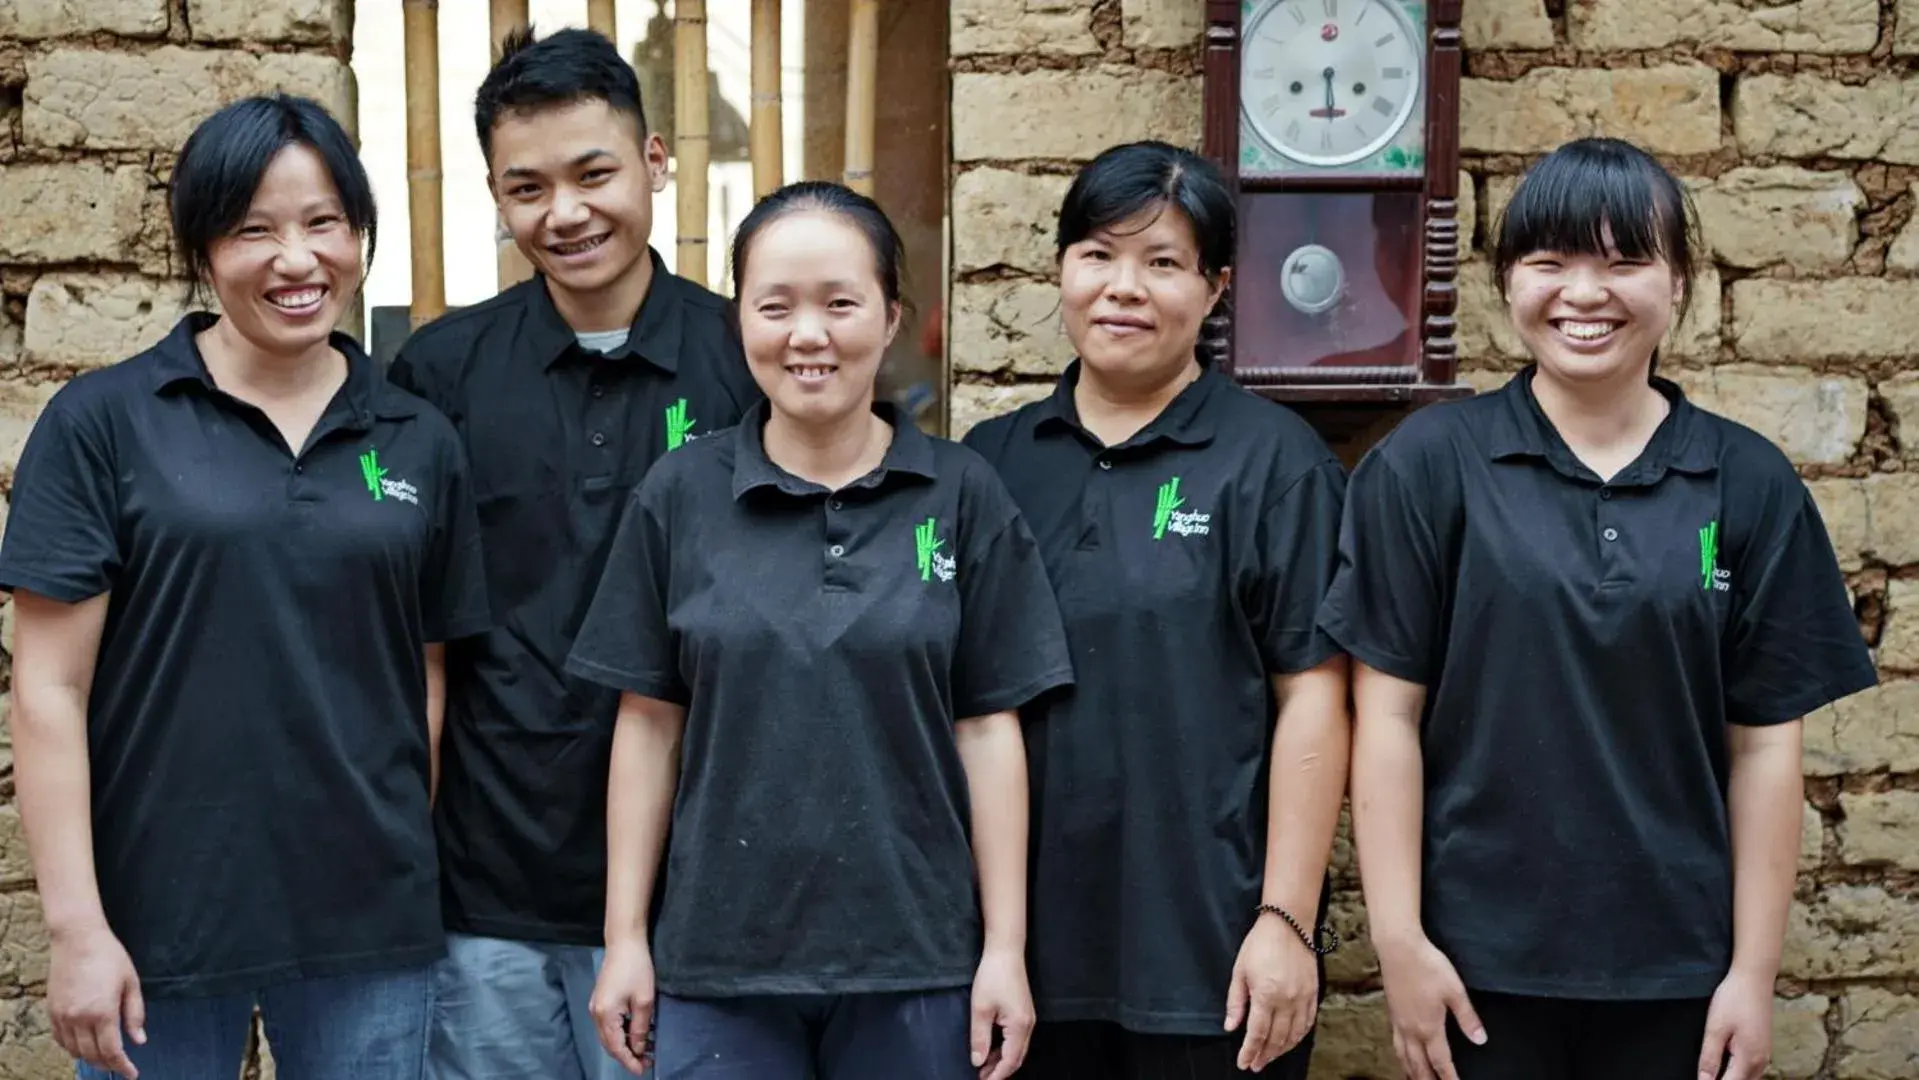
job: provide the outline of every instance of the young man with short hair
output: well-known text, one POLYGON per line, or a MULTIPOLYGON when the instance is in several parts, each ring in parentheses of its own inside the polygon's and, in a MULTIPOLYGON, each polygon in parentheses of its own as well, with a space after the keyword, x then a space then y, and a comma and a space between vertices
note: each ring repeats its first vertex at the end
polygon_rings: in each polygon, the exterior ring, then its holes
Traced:
POLYGON ((626 1073, 598 1044, 588 1006, 599 960, 604 912, 606 784, 618 694, 565 673, 563 664, 595 588, 627 494, 656 460, 689 440, 735 424, 758 395, 742 359, 736 321, 726 300, 670 272, 649 245, 653 196, 666 185, 667 150, 659 135, 647 132, 636 75, 609 40, 593 31, 567 29, 537 40, 528 31, 509 37, 476 96, 476 124, 499 214, 537 274, 485 302, 447 315, 412 335, 393 364, 392 379, 431 401, 455 423, 470 461, 497 629, 448 654, 446 726, 436 816, 450 954, 439 972, 430 1068, 437 1080, 537 1077, 547 1080, 612 1080, 626 1073))

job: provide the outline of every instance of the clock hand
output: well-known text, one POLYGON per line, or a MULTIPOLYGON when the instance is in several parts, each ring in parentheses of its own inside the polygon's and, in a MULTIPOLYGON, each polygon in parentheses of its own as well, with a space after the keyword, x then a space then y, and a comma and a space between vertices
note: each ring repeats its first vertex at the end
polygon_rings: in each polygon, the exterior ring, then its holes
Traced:
POLYGON ((1322 73, 1325 83, 1325 104, 1323 108, 1310 110, 1309 115, 1316 118, 1324 118, 1330 121, 1345 115, 1345 110, 1336 107, 1334 85, 1336 72, 1332 67, 1326 67, 1322 73))

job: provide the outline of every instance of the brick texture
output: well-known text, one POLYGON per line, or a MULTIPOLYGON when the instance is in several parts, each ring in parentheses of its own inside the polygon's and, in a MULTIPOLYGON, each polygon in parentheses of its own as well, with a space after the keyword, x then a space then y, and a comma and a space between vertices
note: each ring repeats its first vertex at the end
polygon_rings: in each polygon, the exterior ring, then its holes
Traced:
POLYGON ((259 41, 328 44, 348 41, 351 30, 351 0, 278 0, 272 3, 262 3, 258 0, 189 0, 188 13, 194 39, 203 42, 259 41))
POLYGON ((87 161, 68 164, 35 164, 0 166, 0 260, 17 263, 53 263, 86 260, 108 261, 124 257, 140 234, 148 178, 138 167, 109 167, 87 161))
POLYGON ((1092 5, 1084 0, 1014 0, 951 0, 951 52, 956 56, 991 54, 1021 55, 1031 53, 1062 55, 1088 55, 1100 49, 1091 29, 1092 5))
POLYGON ((48 274, 37 280, 28 298, 25 352, 29 362, 77 368, 96 367, 114 363, 147 348, 164 336, 184 313, 185 287, 180 284, 130 275, 108 274, 48 274))
POLYGON ((1919 55, 1919 0, 1896 0, 1895 30, 1893 37, 1893 51, 1895 55, 1904 56, 1919 55))
POLYGON ((1700 65, 1664 65, 1648 69, 1608 70, 1541 68, 1511 82, 1466 77, 1461 84, 1461 146, 1466 152, 1543 154, 1574 137, 1605 134, 1631 140, 1655 152, 1680 155, 1703 154, 1718 150, 1721 139, 1717 73, 1700 65))
POLYGON ((1821 1068, 1829 1041, 1824 1024, 1831 1002, 1830 998, 1817 994, 1807 994, 1799 997, 1779 999, 1774 1014, 1774 1041, 1773 1070, 1784 1080, 1809 1080, 1821 1068))
POLYGON ((136 38, 158 37, 168 29, 168 0, 0 0, 0 38, 31 40, 106 33, 136 38))
POLYGON ((955 219, 969 223, 964 230, 956 230, 953 253, 955 269, 961 273, 1003 267, 1043 277, 1053 273, 1055 266, 1055 234, 1058 210, 1072 178, 1061 175, 1031 175, 994 168, 978 168, 962 174, 955 181, 952 195, 955 219))
POLYGON ((1042 70, 1024 74, 960 73, 953 81, 953 155, 959 161, 1043 158, 1089 159, 1110 145, 1154 136, 1195 147, 1198 142, 1201 85, 1198 79, 1151 69, 1126 69, 1110 66, 1075 71, 1042 70), (1072 116, 1075 122, 1061 126, 1062 116, 1072 116))
POLYGON ((1807 775, 1828 777, 1888 768, 1894 772, 1919 772, 1919 680, 1894 679, 1809 715, 1805 723, 1805 758, 1807 775))
POLYGON ((1919 995, 1897 993, 1872 986, 1848 990, 1840 1002, 1840 1035, 1835 1074, 1847 1080, 1909 1080, 1919 1074, 1919 995))
POLYGON ((1190 47, 1198 43, 1202 32, 1204 19, 1201 5, 1183 0, 1122 0, 1123 43, 1130 48, 1168 49, 1190 47))
POLYGON ((1841 806, 1846 820, 1838 829, 1842 856, 1847 863, 1858 865, 1884 864, 1907 870, 1919 870, 1919 844, 1913 841, 1919 834, 1919 791, 1892 790, 1841 795, 1841 806))
POLYGON ((1545 10, 1544 0, 1476 0, 1465 5, 1462 16, 1462 32, 1467 50, 1530 49, 1547 49, 1555 43, 1553 25, 1545 10))
POLYGON ((1741 151, 1747 154, 1804 157, 1822 156, 1905 165, 1919 164, 1919 78, 1881 74, 1862 85, 1850 85, 1812 75, 1761 75, 1739 80, 1733 99, 1733 127, 1741 151))
POLYGON ((1828 281, 1809 282, 1751 279, 1734 283, 1732 290, 1732 339, 1741 358, 1773 362, 1784 362, 1859 357, 1903 357, 1919 351, 1919 321, 1911 317, 1919 301, 1919 281, 1899 281, 1870 278, 1851 278, 1828 281))
POLYGON ((1787 167, 1737 168, 1710 182, 1695 185, 1692 194, 1714 256, 1733 267, 1754 268, 1783 264, 1802 275, 1845 267, 1859 238, 1857 216, 1866 203, 1865 195, 1849 174, 1787 167))
POLYGON ((196 125, 222 102, 276 89, 317 99, 333 111, 350 129, 354 121, 352 78, 346 66, 330 56, 289 53, 254 54, 236 51, 206 51, 167 46, 144 54, 67 48, 29 58, 22 122, 27 143, 56 148, 177 150, 196 125))
POLYGON ((1691 0, 1682 4, 1661 0, 1592 0, 1568 5, 1571 42, 1583 49, 1600 50, 1658 49, 1676 45, 1697 46, 1745 51, 1782 51, 1804 53, 1862 53, 1870 51, 1878 38, 1879 9, 1876 0, 1799 0, 1783 3, 1750 4, 1726 0, 1691 0))

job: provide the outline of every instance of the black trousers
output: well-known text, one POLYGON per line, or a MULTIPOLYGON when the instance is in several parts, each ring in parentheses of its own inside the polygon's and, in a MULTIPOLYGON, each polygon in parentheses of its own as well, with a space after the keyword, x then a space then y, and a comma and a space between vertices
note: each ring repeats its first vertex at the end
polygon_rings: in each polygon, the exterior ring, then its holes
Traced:
POLYGON ((1476 1047, 1448 1020, 1449 1045, 1461 1080, 1695 1080, 1710 999, 1638 1001, 1590 1001, 1541 998, 1471 990, 1470 999, 1486 1030, 1487 1043, 1476 1047))
POLYGON ((1039 1023, 1033 1036, 1025 1064, 1017 1075, 1019 1080, 1237 1080, 1253 1074, 1268 1080, 1306 1080, 1314 1036, 1310 1032, 1298 1046, 1257 1074, 1244 1073, 1237 1069, 1236 1059, 1243 1040, 1243 1030, 1228 1036, 1179 1036, 1138 1034, 1105 1021, 1039 1023))

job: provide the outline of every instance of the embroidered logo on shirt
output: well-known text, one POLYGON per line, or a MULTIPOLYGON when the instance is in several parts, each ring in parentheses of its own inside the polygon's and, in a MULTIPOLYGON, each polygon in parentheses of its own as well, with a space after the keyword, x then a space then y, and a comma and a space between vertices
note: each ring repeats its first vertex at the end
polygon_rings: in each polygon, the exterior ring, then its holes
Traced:
POLYGON ((1719 542, 1719 523, 1715 520, 1698 530, 1701 586, 1703 590, 1729 591, 1730 572, 1718 568, 1719 542))
POLYGON ((378 449, 371 449, 359 457, 363 478, 374 501, 381 501, 387 497, 418 505, 418 490, 404 479, 387 479, 388 470, 378 464, 378 449))
POLYGON ((950 555, 942 554, 940 550, 946 543, 945 539, 936 537, 938 519, 931 517, 915 527, 916 564, 921 581, 929 581, 936 577, 943 582, 951 582, 956 574, 956 562, 950 555))
POLYGON ((688 404, 686 398, 681 398, 664 410, 666 427, 665 436, 666 451, 670 452, 682 446, 693 439, 692 430, 698 421, 688 415, 688 404))
POLYGON ((1208 536, 1210 529, 1210 515, 1196 510, 1181 511, 1186 501, 1179 496, 1180 477, 1174 476, 1166 483, 1159 486, 1153 521, 1153 537, 1155 541, 1161 540, 1168 531, 1184 536, 1208 536))

